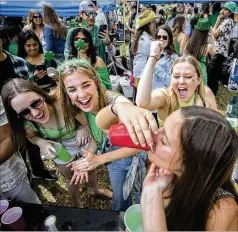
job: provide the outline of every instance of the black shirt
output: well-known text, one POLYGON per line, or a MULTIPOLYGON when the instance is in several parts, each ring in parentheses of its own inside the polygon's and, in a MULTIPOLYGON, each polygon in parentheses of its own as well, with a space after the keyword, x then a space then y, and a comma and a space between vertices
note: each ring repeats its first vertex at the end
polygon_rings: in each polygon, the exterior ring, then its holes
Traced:
POLYGON ((14 78, 16 77, 13 65, 10 58, 9 57, 8 55, 7 58, 5 59, 6 60, 0 61, 0 93, 1 91, 3 86, 9 78, 14 78))

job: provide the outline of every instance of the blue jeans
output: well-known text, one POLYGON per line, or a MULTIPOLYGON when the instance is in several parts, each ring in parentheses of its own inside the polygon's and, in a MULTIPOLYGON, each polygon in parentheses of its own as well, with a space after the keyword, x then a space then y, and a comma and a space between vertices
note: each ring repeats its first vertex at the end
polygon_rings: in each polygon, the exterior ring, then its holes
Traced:
MULTIPOLYGON (((118 160, 114 161, 107 165, 108 170, 111 184, 112 186, 113 191, 112 206, 112 210, 121 211, 126 211, 128 207, 132 206, 132 197, 130 193, 129 197, 125 200, 123 198, 123 185, 132 162, 132 157, 128 157, 118 160)), ((145 161, 146 159, 146 154, 143 150, 140 154, 141 159, 140 160, 140 167, 142 168, 143 178, 144 180, 146 173, 145 161)), ((142 189, 138 192, 135 192, 135 196, 136 202, 138 205, 140 202, 141 193, 142 189)), ((113 146, 109 148, 108 152, 111 151, 119 149, 121 147, 117 147, 113 146)))

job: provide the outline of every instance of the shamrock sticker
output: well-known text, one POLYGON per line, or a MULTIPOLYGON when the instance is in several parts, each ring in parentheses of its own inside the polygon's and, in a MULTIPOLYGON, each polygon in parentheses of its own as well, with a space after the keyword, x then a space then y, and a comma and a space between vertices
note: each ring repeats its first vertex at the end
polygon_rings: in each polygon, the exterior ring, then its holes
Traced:
POLYGON ((78 40, 74 42, 74 45, 75 47, 78 51, 83 50, 86 48, 86 44, 84 40, 80 39, 78 39, 78 40))
POLYGON ((46 61, 50 61, 54 59, 55 57, 55 53, 51 51, 47 51, 44 53, 44 57, 46 61))

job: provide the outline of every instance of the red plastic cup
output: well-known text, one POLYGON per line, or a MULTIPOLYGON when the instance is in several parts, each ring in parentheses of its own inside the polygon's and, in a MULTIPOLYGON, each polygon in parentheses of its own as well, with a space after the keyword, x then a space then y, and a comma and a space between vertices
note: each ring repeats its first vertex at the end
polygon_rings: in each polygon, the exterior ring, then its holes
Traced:
POLYGON ((23 231, 25 227, 25 221, 23 216, 23 212, 21 208, 19 207, 14 207, 9 209, 2 215, 1 220, 2 224, 6 226, 15 231, 23 231))
POLYGON ((9 202, 6 200, 0 200, 0 218, 8 208, 9 206, 9 202))
POLYGON ((127 147, 131 148, 135 148, 143 150, 150 150, 150 148, 148 145, 144 147, 143 147, 139 144, 140 145, 136 145, 132 140, 126 127, 123 123, 119 123, 119 124, 112 125, 109 130, 109 136, 111 144, 115 146, 127 147))

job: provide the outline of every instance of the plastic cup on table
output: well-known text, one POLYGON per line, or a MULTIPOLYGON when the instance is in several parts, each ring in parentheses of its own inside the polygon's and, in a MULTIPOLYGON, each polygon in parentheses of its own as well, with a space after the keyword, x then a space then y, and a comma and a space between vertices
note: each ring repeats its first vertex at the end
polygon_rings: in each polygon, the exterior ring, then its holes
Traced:
POLYGON ((56 143, 53 145, 56 151, 56 158, 62 161, 67 162, 71 159, 71 156, 69 152, 59 143, 56 143))
POLYGON ((140 204, 135 204, 128 208, 126 212, 125 213, 124 218, 124 222, 126 226, 127 230, 131 232, 131 231, 142 232, 143 230, 142 221, 142 217, 141 208, 140 204))
POLYGON ((120 146, 124 147, 135 148, 145 150, 150 150, 150 147, 148 146, 143 147, 139 144, 140 145, 136 145, 132 140, 128 131, 126 127, 123 123, 119 123, 119 124, 112 125, 109 130, 109 136, 111 144, 115 146, 120 146))
POLYGON ((9 205, 9 204, 8 200, 0 200, 0 218, 2 216, 4 212, 8 209, 9 205))
POLYGON ((14 207, 9 209, 2 215, 1 220, 2 224, 15 231, 23 231, 25 227, 25 221, 23 216, 23 212, 22 208, 18 207, 14 207))

